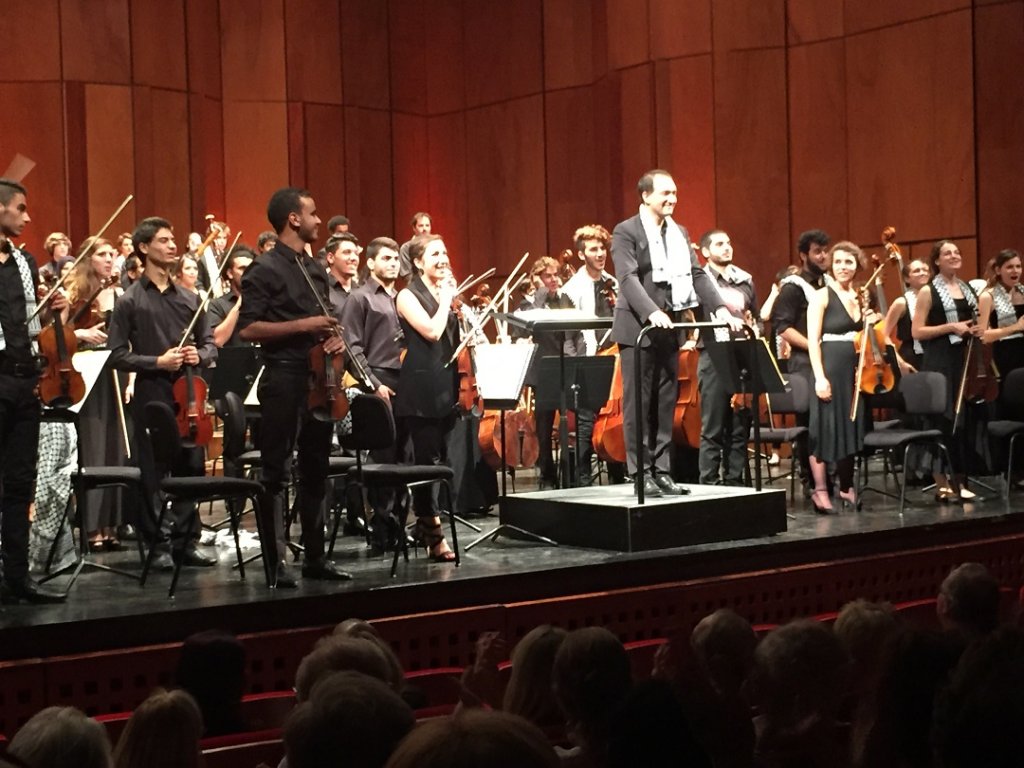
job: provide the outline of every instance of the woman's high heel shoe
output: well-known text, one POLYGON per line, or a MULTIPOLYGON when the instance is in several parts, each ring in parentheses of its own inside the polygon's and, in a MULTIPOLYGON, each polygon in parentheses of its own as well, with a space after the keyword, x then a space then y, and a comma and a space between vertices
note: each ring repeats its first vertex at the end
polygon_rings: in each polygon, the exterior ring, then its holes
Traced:
POLYGON ((861 511, 861 501, 854 490, 851 488, 846 491, 839 490, 839 496, 842 502, 844 509, 848 507, 857 511, 861 511))
POLYGON ((816 513, 825 515, 830 514, 834 511, 827 490, 815 490, 811 495, 811 501, 816 513), (819 500, 823 500, 823 503, 819 504, 819 500))
POLYGON ((455 553, 447 547, 441 524, 428 522, 429 518, 418 518, 416 526, 416 537, 419 543, 424 547, 431 562, 446 563, 455 561, 455 553))

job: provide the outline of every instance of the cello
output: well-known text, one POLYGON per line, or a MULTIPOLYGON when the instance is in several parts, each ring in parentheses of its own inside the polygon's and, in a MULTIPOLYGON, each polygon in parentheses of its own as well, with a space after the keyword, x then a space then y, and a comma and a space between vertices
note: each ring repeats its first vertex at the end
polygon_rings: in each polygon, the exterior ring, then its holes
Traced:
MULTIPOLYGON (((699 359, 699 349, 684 347, 678 352, 678 394, 673 419, 672 439, 674 444, 695 449, 700 447, 701 417, 698 373, 699 359)), ((683 318, 684 322, 694 322, 693 310, 685 310, 683 318)))

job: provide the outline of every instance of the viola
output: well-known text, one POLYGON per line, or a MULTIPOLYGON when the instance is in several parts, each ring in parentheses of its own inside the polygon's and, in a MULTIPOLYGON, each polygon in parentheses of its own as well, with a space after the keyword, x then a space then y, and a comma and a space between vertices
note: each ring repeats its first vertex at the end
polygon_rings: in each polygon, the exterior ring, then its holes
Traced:
POLYGON ((620 358, 617 345, 613 345, 610 349, 599 351, 597 355, 614 355, 615 359, 610 395, 608 400, 598 413, 595 419, 592 438, 592 445, 599 458, 607 462, 626 463, 626 450, 623 423, 622 380, 620 358))
POLYGON ((172 390, 176 411, 176 419, 180 436, 198 446, 208 446, 213 434, 213 426, 212 419, 207 410, 207 388, 205 380, 195 372, 195 366, 185 365, 183 374, 173 383, 172 390))
POLYGON ((71 357, 77 346, 73 323, 64 324, 60 312, 55 310, 52 323, 41 330, 37 340, 41 356, 46 358, 46 366, 41 374, 38 387, 41 401, 45 406, 57 408, 67 408, 79 402, 85 397, 86 389, 82 375, 73 367, 71 357))
POLYGON ((862 329, 855 334, 854 346, 858 356, 854 393, 851 405, 849 417, 851 421, 856 420, 860 393, 873 394, 883 394, 893 390, 896 382, 895 372, 890 360, 885 353, 888 341, 884 331, 884 319, 872 324, 869 319, 870 303, 868 292, 888 264, 896 262, 896 257, 891 254, 881 262, 858 293, 863 323, 862 329))

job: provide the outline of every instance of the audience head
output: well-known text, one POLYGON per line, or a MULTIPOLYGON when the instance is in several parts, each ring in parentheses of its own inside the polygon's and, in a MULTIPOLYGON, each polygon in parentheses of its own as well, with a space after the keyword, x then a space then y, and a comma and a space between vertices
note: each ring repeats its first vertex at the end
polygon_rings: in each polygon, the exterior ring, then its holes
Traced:
POLYGON ((454 716, 429 721, 420 725, 403 740, 387 763, 387 768, 477 768, 484 765, 488 768, 558 768, 560 762, 544 734, 535 726, 517 716, 497 711, 465 710, 454 716))
POLYGON ((195 701, 187 692, 180 690, 158 690, 135 709, 122 734, 114 752, 114 768, 197 768, 201 763, 200 739, 203 733, 203 724, 199 708, 195 701))
POLYGON ((712 686, 720 696, 737 696, 751 670, 757 638, 749 622, 730 609, 722 608, 707 616, 698 623, 691 634, 690 643, 695 659, 704 672, 712 686))
POLYGON ((385 658, 389 669, 389 675, 385 681, 396 691, 401 691, 405 684, 404 673, 401 663, 391 646, 387 642, 370 623, 360 619, 351 618, 343 621, 336 626, 332 634, 338 637, 347 637, 368 640, 377 646, 385 658))
POLYGON ((552 675, 554 693, 565 715, 567 727, 580 745, 595 755, 603 751, 613 713, 629 691, 632 683, 629 660, 621 641, 608 630, 600 627, 587 627, 570 632, 562 643, 556 655, 552 675))
POLYGON ((349 768, 382 768, 398 744, 412 729, 416 722, 413 712, 394 690, 381 681, 358 672, 341 671, 328 674, 315 685, 308 700, 298 705, 286 722, 283 736, 289 768, 333 768, 339 764, 349 768))
POLYGON ((998 583, 985 567, 978 563, 965 563, 952 570, 942 583, 937 600, 937 612, 944 628, 957 630, 969 636, 983 635, 992 632, 997 627, 1000 595, 998 583))
POLYGON ((695 738, 683 708, 670 683, 664 680, 650 679, 636 684, 626 696, 611 721, 607 765, 611 768, 633 768, 637 766, 658 766, 679 765, 688 768, 712 767, 711 760, 695 738))
POLYGON ((103 726, 74 707, 45 707, 21 727, 8 746, 7 754, 31 768, 110 768, 112 764, 109 742, 103 726))
POLYGON ((191 635, 184 641, 175 674, 176 685, 191 695, 199 707, 205 727, 205 736, 218 735, 241 730, 245 727, 241 712, 241 701, 245 690, 246 658, 244 647, 234 635, 218 630, 210 630, 191 635))
POLYGON ((555 726, 565 721, 552 692, 552 673, 556 655, 567 635, 566 630, 548 625, 541 625, 528 632, 516 645, 511 655, 511 675, 504 695, 503 710, 512 714, 518 715, 541 727, 555 726))
POLYGON ((377 643, 365 637, 341 637, 332 635, 320 639, 312 651, 302 660, 296 673, 296 699, 301 702, 307 700, 316 682, 330 672, 345 670, 357 671, 390 684, 393 680, 394 672, 391 662, 377 643))
POLYGON ((848 655, 853 669, 852 683, 859 688, 877 680, 883 665, 884 655, 891 639, 898 633, 900 625, 889 603, 875 603, 859 599, 846 604, 841 610, 833 626, 833 631, 848 655))

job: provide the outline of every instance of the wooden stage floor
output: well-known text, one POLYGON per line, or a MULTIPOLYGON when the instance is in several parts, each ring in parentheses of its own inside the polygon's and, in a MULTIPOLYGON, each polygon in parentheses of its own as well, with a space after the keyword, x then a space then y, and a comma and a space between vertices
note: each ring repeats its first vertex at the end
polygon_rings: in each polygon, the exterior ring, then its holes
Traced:
MULTIPOLYGON (((355 575, 348 583, 301 582, 298 590, 267 590, 259 561, 248 565, 244 583, 233 568, 234 548, 206 549, 219 553, 220 565, 207 569, 184 569, 174 600, 167 598, 170 574, 154 573, 145 589, 126 579, 91 569, 84 571, 63 606, 0 606, 0 659, 33 658, 155 643, 178 642, 194 631, 218 627, 241 633, 331 624, 349 617, 372 619, 492 604, 518 602, 802 565, 1024 533, 1024 498, 1015 493, 1008 504, 999 497, 964 506, 941 506, 913 488, 908 495, 916 504, 899 517, 894 500, 868 493, 862 510, 818 516, 802 498, 789 506, 788 530, 772 536, 630 553, 566 546, 548 546, 501 537, 463 553, 462 567, 430 563, 421 555, 399 565, 397 577, 389 578, 390 556, 371 557, 360 537, 339 538, 334 560, 355 575)), ((135 550, 94 556, 102 562, 139 570, 135 550)), ((499 524, 496 514, 471 519, 487 532, 499 524)), ((462 548, 479 535, 460 525, 459 535, 462 548)))

